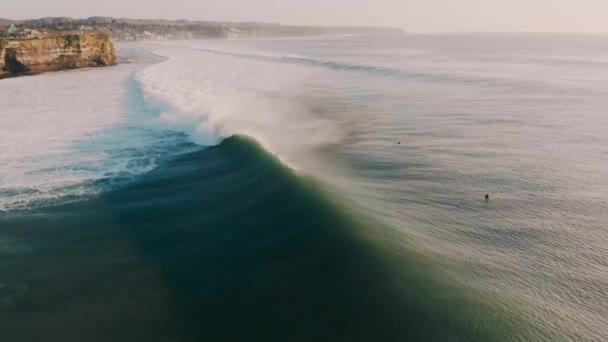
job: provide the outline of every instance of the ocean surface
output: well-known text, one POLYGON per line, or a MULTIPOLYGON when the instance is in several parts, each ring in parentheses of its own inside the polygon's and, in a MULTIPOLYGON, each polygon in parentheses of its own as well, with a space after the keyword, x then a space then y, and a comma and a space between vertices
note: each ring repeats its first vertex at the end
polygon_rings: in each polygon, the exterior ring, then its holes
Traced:
POLYGON ((121 64, 111 68, 70 71, 0 81, 0 340, 8 341, 608 341, 608 36, 505 34, 454 35, 357 36, 254 40, 171 41, 118 44, 121 64))

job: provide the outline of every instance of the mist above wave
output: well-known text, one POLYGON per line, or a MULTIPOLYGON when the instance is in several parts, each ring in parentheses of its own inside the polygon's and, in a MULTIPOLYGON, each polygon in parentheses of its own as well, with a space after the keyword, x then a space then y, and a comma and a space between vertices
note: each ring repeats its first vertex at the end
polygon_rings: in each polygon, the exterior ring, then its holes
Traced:
POLYGON ((156 127, 174 129, 187 133, 195 143, 207 146, 218 144, 222 139, 237 134, 251 136, 271 152, 293 165, 307 151, 340 141, 343 132, 333 122, 315 115, 315 110, 309 107, 305 101, 299 101, 297 95, 300 85, 315 76, 315 72, 299 66, 281 66, 280 71, 275 65, 254 60, 240 60, 170 44, 157 49, 157 53, 168 57, 168 61, 147 67, 139 72, 136 77, 141 86, 146 103, 158 109, 160 114, 149 123, 156 127))

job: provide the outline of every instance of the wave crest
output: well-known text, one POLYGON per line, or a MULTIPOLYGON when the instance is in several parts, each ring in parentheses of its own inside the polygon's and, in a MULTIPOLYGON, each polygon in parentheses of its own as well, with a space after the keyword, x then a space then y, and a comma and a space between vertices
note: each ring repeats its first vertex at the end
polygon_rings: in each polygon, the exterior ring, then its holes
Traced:
POLYGON ((186 133, 194 143, 206 146, 218 145, 225 138, 238 134, 252 137, 292 166, 303 151, 338 142, 341 138, 341 131, 334 122, 316 116, 313 110, 293 96, 293 82, 303 82, 310 73, 297 68, 282 68, 279 75, 270 64, 257 61, 235 61, 211 54, 201 54, 189 49, 176 49, 171 51, 168 61, 147 67, 135 76, 142 90, 144 100, 151 106, 158 108, 158 115, 148 123, 161 129, 171 129, 186 133))

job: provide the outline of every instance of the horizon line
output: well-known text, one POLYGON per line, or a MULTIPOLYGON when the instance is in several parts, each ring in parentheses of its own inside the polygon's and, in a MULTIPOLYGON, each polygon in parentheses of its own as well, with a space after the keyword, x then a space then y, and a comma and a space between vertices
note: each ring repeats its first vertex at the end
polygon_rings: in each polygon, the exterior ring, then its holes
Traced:
POLYGON ((437 35, 462 34, 561 34, 584 35, 608 35, 608 31, 571 31, 549 30, 525 30, 521 29, 503 30, 465 30, 461 29, 447 30, 413 30, 406 27, 394 25, 368 24, 313 24, 287 23, 264 21, 257 21, 253 20, 243 21, 219 20, 195 19, 186 19, 182 18, 174 19, 170 18, 148 17, 136 17, 116 16, 95 15, 84 17, 58 16, 47 16, 31 18, 17 19, 4 17, 0 17, 0 20, 19 22, 45 19, 50 18, 65 18, 74 20, 78 20, 96 18, 105 18, 131 20, 153 20, 175 22, 181 21, 190 22, 223 23, 244 24, 264 24, 286 26, 325 27, 380 28, 401 29, 404 34, 437 35))

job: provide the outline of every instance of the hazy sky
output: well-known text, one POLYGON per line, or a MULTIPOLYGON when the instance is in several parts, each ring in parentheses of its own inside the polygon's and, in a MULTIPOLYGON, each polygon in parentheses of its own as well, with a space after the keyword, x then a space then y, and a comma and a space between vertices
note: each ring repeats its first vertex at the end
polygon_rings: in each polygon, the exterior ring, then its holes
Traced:
POLYGON ((597 32, 608 33, 608 0, 166 0, 107 0, 90 2, 81 0, 29 0, 25 2, 14 0, 0 0, 0 17, 21 19, 48 16, 86 17, 95 15, 121 17, 216 20, 221 21, 253 21, 276 22, 286 24, 335 25, 376 25, 400 27, 412 32, 485 31, 524 31, 597 32))

